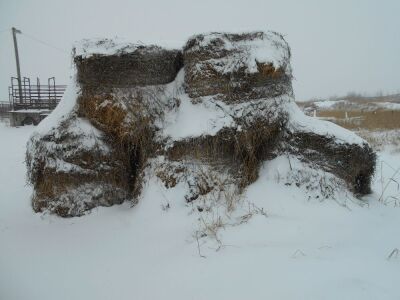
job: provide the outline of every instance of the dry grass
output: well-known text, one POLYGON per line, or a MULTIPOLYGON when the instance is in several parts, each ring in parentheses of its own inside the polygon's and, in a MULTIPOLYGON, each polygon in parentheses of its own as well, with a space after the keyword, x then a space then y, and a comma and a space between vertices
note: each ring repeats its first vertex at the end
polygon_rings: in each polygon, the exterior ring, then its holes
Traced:
POLYGON ((284 71, 285 72, 282 67, 276 68, 274 67, 273 63, 262 63, 256 62, 258 71, 260 73, 264 76, 269 76, 272 78, 281 78, 285 75, 284 71))
POLYGON ((97 127, 108 134, 116 137, 120 140, 124 140, 129 130, 125 120, 127 112, 114 101, 113 97, 110 93, 106 93, 99 95, 94 95, 88 92, 81 96, 78 101, 79 105, 79 112, 80 116, 86 117, 97 127))
POLYGON ((400 152, 400 129, 386 130, 372 130, 362 129, 355 132, 363 138, 377 151, 381 151, 389 146, 393 152, 400 152))
POLYGON ((396 129, 400 128, 400 111, 396 110, 388 110, 381 109, 373 111, 347 111, 347 119, 345 110, 326 110, 318 111, 317 116, 318 117, 326 118, 335 123, 343 127, 351 130, 362 129, 374 130, 383 129, 387 130, 396 129))
POLYGON ((400 103, 400 94, 395 95, 368 97, 354 96, 350 97, 346 97, 336 103, 331 107, 323 108, 314 106, 314 101, 301 102, 297 104, 307 113, 312 116, 315 111, 317 117, 330 121, 355 132, 366 140, 375 150, 379 151, 390 145, 393 151, 400 151, 400 110, 390 109, 391 105, 400 103))

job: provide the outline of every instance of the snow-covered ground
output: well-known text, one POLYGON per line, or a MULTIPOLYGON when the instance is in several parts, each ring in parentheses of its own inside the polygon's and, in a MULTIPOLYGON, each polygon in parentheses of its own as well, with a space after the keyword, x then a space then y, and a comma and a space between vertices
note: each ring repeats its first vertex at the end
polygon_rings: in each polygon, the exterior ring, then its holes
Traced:
POLYGON ((379 154, 378 168, 374 183, 374 193, 360 202, 349 199, 344 206, 333 200, 309 200, 305 190, 292 186, 285 186, 277 175, 281 164, 277 160, 265 164, 261 171, 259 180, 248 188, 246 199, 261 212, 240 226, 228 226, 220 230, 221 245, 217 249, 212 242, 193 239, 193 231, 199 220, 173 190, 166 190, 152 179, 145 188, 143 197, 137 206, 131 208, 129 203, 108 208, 98 208, 85 217, 66 219, 33 213, 30 204, 31 187, 26 186, 24 156, 27 141, 34 127, 11 128, 0 124, 0 298, 6 300, 85 299, 219 299, 399 299, 400 253, 394 249, 400 248, 400 209, 399 174, 389 180, 400 167, 400 153, 384 151, 379 154), (383 188, 385 193, 379 202, 383 188))
POLYGON ((345 100, 330 100, 312 101, 306 104, 305 108, 311 107, 311 109, 324 110, 345 109, 350 111, 353 110, 374 111, 379 109, 390 110, 400 110, 400 103, 396 102, 374 101, 367 100, 361 101, 355 101, 345 100))

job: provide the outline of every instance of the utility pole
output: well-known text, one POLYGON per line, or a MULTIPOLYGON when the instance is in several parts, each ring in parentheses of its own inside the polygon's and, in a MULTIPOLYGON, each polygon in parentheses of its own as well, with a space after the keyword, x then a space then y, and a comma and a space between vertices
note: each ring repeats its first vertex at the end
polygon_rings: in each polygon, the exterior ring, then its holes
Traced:
POLYGON ((17 40, 16 35, 17 33, 21 34, 21 31, 17 29, 14 27, 12 27, 12 31, 14 46, 16 62, 17 74, 18 79, 19 95, 19 99, 21 104, 23 102, 22 95, 22 84, 20 68, 19 58, 17 40))

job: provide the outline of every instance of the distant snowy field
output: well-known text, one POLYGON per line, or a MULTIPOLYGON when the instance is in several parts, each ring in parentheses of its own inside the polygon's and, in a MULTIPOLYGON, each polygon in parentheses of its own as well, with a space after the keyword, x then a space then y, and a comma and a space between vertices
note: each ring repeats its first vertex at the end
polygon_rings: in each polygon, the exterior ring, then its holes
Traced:
POLYGON ((279 160, 268 163, 262 168, 259 180, 249 187, 245 197, 268 215, 257 214, 245 224, 227 227, 221 230, 222 247, 218 248, 211 242, 204 244, 193 239, 193 229, 197 221, 183 200, 154 181, 145 186, 143 199, 132 209, 128 203, 108 208, 100 208, 81 218, 66 219, 33 213, 30 204, 31 187, 26 186, 24 158, 26 143, 34 127, 9 128, 0 123, 0 300, 93 299, 217 299, 400 299, 400 253, 395 249, 400 248, 400 174, 394 174, 400 167, 400 153, 387 150, 380 151, 372 194, 364 199, 365 205, 349 198, 345 207, 332 200, 308 200, 307 192, 294 186, 287 187, 274 176, 282 165, 279 160), (161 208, 167 202, 171 203, 168 210, 161 208), (382 201, 378 201, 384 189, 382 201))

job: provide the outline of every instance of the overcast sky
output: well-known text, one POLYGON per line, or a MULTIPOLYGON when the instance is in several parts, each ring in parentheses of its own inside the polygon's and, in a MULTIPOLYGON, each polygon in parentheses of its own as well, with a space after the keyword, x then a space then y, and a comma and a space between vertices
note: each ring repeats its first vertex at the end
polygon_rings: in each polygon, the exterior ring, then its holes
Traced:
POLYGON ((143 42, 172 41, 177 44, 183 44, 188 37, 196 33, 218 31, 274 30, 284 34, 292 49, 292 63, 295 79, 293 83, 297 100, 304 100, 314 97, 325 97, 345 94, 351 91, 370 94, 380 91, 384 93, 400 92, 400 0, 337 0, 333 1, 311 0, 276 1, 260 0, 228 0, 222 1, 210 0, 148 0, 144 1, 102 0, 77 1, 73 0, 0 0, 0 100, 8 100, 8 88, 10 76, 16 76, 15 60, 10 27, 15 26, 26 35, 18 35, 22 75, 34 78, 38 76, 45 82, 48 77, 55 76, 59 84, 66 84, 71 72, 71 48, 74 41, 89 37, 111 37, 118 36, 134 42, 139 40, 143 42), (31 37, 47 43, 42 44, 31 37))

